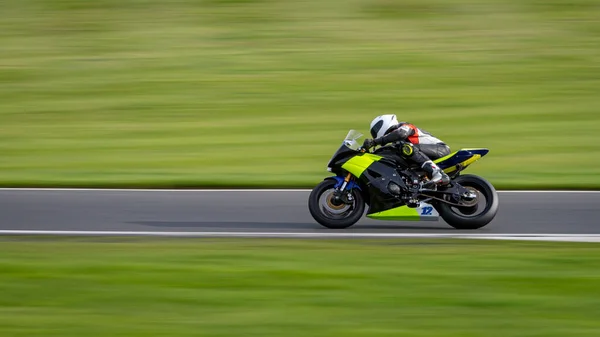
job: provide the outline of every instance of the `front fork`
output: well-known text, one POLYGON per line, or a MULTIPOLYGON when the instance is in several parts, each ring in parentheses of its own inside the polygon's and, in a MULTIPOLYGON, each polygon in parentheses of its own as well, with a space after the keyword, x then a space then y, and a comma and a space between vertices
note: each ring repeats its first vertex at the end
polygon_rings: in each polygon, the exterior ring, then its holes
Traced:
POLYGON ((351 192, 345 193, 344 192, 346 188, 350 182, 352 178, 352 174, 348 173, 343 182, 341 186, 334 191, 334 195, 333 197, 335 202, 340 202, 348 204, 352 203, 354 199, 351 192))
POLYGON ((345 189, 350 181, 352 177, 352 174, 350 173, 348 173, 344 180, 343 184, 342 185, 339 189, 340 192, 345 190, 345 189))

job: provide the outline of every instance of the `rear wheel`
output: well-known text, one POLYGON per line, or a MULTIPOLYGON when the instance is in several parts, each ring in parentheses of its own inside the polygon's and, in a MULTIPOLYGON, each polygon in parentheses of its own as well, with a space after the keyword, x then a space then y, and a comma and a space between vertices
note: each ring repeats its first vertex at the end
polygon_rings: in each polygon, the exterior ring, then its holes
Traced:
POLYGON ((320 224, 325 227, 333 229, 340 229, 347 228, 355 224, 363 215, 365 208, 365 203, 361 194, 358 190, 354 189, 350 192, 352 199, 348 204, 335 199, 334 197, 335 187, 338 181, 327 179, 315 187, 312 191, 309 197, 308 204, 309 210, 313 218, 320 224))
POLYGON ((490 223, 495 217, 497 213, 499 205, 498 195, 493 185, 483 178, 473 175, 461 175, 454 180, 454 182, 466 188, 476 196, 475 198, 464 198, 460 200, 450 200, 453 202, 459 202, 466 206, 460 207, 454 206, 439 202, 436 207, 444 221, 456 229, 478 229, 483 227, 490 223))

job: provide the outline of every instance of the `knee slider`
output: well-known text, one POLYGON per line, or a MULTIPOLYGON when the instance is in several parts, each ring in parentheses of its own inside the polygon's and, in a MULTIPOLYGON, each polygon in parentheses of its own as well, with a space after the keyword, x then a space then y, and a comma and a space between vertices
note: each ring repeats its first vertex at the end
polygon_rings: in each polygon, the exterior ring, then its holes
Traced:
POLYGON ((410 143, 404 143, 402 146, 402 152, 404 156, 409 157, 413 155, 414 153, 414 148, 412 144, 410 143))

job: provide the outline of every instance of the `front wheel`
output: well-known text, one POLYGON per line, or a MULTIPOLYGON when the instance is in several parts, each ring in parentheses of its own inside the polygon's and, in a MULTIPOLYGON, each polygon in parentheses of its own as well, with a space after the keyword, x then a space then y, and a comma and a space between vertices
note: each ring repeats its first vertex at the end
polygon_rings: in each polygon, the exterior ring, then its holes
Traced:
POLYGON ((308 204, 309 210, 313 218, 320 224, 325 227, 332 229, 342 229, 347 228, 355 224, 363 215, 365 208, 364 200, 361 194, 358 190, 354 189, 350 192, 353 200, 348 204, 335 200, 334 195, 336 181, 327 179, 315 187, 312 191, 309 197, 308 204))
POLYGON ((497 213, 499 205, 498 195, 493 185, 483 178, 473 175, 461 175, 454 180, 455 183, 459 184, 475 194, 476 198, 469 200, 459 200, 465 207, 458 207, 441 202, 437 204, 437 208, 440 215, 449 225, 457 229, 478 229, 485 226, 494 219, 497 213))

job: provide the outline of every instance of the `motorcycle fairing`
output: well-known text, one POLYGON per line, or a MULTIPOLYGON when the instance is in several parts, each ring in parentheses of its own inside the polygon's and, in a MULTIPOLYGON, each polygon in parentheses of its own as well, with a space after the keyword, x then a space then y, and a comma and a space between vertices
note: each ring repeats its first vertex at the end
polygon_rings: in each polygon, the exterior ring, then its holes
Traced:
POLYGON ((351 173, 357 178, 360 178, 364 172, 368 168, 374 163, 382 159, 383 157, 367 153, 362 154, 354 156, 345 162, 342 166, 342 168, 351 173))
POLYGON ((408 188, 393 163, 381 159, 370 164, 367 168, 362 171, 359 179, 364 189, 368 189, 369 201, 369 208, 367 214, 372 214, 403 206, 404 202, 398 199, 395 195, 390 192, 389 187, 390 184, 396 184, 403 189, 408 188))
POLYGON ((438 212, 431 204, 425 203, 421 203, 420 207, 414 208, 410 208, 406 206, 402 206, 379 212, 370 214, 367 214, 367 217, 378 220, 390 220, 413 221, 437 221, 440 217, 438 212))
POLYGON ((433 161, 445 172, 448 173, 452 173, 456 171, 462 171, 468 166, 487 154, 490 150, 483 148, 476 148, 472 149, 462 149, 447 156, 438 159, 433 161))

